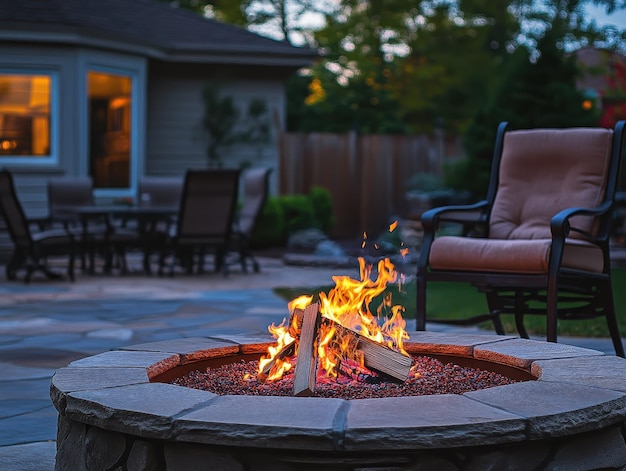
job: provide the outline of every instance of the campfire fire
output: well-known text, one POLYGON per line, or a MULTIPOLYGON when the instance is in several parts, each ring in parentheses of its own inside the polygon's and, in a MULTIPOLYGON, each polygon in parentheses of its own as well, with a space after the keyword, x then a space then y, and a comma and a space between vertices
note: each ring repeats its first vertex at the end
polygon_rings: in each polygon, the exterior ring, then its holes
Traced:
MULTIPOLYGON (((322 292, 315 297, 310 295, 300 296, 288 303, 289 316, 278 325, 273 324, 268 327, 275 341, 267 347, 267 354, 259 359, 230 362, 216 366, 208 366, 205 371, 194 370, 172 382, 174 384, 210 391, 219 395, 308 396, 349 399, 444 394, 462 394, 469 391, 512 383, 516 380, 498 373, 459 365, 425 355, 410 355, 405 348, 411 349, 403 315, 405 309, 393 299, 389 285, 396 283, 401 294, 405 280, 388 258, 382 259, 375 266, 359 258, 360 280, 344 276, 333 276, 334 286, 328 293, 322 292)), ((390 232, 396 228, 392 224, 390 232)))
POLYGON ((268 329, 277 342, 268 348, 268 355, 260 359, 258 375, 260 381, 277 381, 294 367, 294 396, 312 395, 317 381, 329 381, 342 376, 370 378, 379 377, 402 382, 407 379, 411 368, 412 360, 402 344, 409 337, 405 329, 406 323, 402 316, 404 306, 394 305, 391 293, 385 292, 388 284, 398 282, 400 277, 388 257, 377 263, 376 278, 372 278, 373 266, 366 263, 365 258, 359 258, 360 281, 346 276, 333 276, 334 288, 327 294, 323 292, 319 293, 317 302, 313 302, 313 296, 301 296, 288 303, 290 319, 284 319, 280 325, 271 324, 268 329), (371 302, 382 294, 383 300, 375 316, 370 310, 371 302))

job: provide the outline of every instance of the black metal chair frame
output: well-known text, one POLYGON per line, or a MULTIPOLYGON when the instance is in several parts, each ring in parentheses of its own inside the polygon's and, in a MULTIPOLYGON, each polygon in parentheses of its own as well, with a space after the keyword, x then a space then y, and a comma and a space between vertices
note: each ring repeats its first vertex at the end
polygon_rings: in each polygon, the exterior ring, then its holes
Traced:
POLYGON ((575 207, 562 210, 552 218, 550 225, 552 240, 548 271, 541 274, 434 270, 429 267, 430 248, 442 224, 450 223, 459 225, 463 236, 474 235, 476 230, 485 237, 492 207, 498 190, 498 175, 507 123, 501 123, 498 129, 491 171, 491 176, 486 199, 472 205, 447 206, 428 210, 421 217, 424 233, 417 272, 417 331, 425 330, 427 320, 426 305, 427 283, 435 281, 469 282, 486 295, 489 312, 471 318, 434 321, 466 325, 491 319, 498 334, 505 334, 500 316, 504 314, 513 314, 519 335, 524 338, 529 338, 523 322, 524 315, 546 315, 547 341, 557 342, 557 319, 585 319, 605 316, 616 354, 624 358, 624 350, 616 318, 611 277, 609 243, 615 196, 619 182, 621 159, 624 145, 625 121, 620 121, 615 126, 613 135, 609 169, 607 174, 606 189, 603 202, 594 208, 575 207), (561 266, 566 237, 573 231, 580 232, 571 223, 572 217, 582 215, 596 217, 597 234, 587 234, 587 238, 603 250, 604 268, 601 274, 578 270, 566 269, 561 266))
MULTIPOLYGON (((29 221, 19 200, 15 187, 12 174, 7 170, 0 170, 0 211, 5 221, 7 229, 14 246, 14 251, 6 266, 6 276, 8 280, 16 280, 18 271, 23 268, 26 272, 23 282, 28 283, 35 272, 40 271, 49 278, 54 279, 60 278, 61 275, 55 272, 49 267, 47 257, 54 255, 68 255, 67 274, 70 280, 74 282, 74 269, 75 251, 79 238, 68 229, 52 229, 34 232, 30 229, 34 221, 29 221)), ((37 221, 38 226, 41 221, 37 221)))

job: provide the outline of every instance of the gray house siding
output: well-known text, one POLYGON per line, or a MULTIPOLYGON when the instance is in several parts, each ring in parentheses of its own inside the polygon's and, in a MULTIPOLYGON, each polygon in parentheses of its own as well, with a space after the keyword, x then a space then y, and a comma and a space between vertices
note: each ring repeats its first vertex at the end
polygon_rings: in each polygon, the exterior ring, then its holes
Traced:
MULTIPOLYGON (((158 175, 180 175, 188 168, 202 168, 208 165, 206 149, 208 144, 208 137, 202 125, 205 107, 202 97, 202 91, 205 84, 215 73, 216 69, 190 68, 183 72, 175 66, 176 75, 158 70, 150 70, 148 98, 149 103, 148 116, 147 147, 145 174, 158 175)), ((240 109, 245 110, 250 100, 261 99, 265 101, 272 130, 269 142, 263 145, 251 144, 237 144, 222 150, 224 165, 228 167, 253 166, 268 166, 276 169, 278 159, 276 143, 277 126, 282 129, 285 118, 286 99, 285 94, 285 81, 284 77, 258 76, 258 72, 247 68, 242 68, 232 72, 222 89, 223 96, 232 96, 240 109)))

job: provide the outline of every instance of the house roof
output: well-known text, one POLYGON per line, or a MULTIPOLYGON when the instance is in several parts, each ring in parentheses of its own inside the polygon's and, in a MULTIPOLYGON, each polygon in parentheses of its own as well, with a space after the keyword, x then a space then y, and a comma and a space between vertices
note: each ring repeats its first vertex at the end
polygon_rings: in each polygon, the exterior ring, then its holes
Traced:
POLYGON ((207 18, 183 9, 172 7, 168 3, 152 0, 0 0, 0 41, 20 41, 83 45, 140 54, 153 58, 171 62, 226 63, 301 66, 310 65, 317 52, 309 48, 291 46, 288 42, 266 38, 239 27, 207 18))

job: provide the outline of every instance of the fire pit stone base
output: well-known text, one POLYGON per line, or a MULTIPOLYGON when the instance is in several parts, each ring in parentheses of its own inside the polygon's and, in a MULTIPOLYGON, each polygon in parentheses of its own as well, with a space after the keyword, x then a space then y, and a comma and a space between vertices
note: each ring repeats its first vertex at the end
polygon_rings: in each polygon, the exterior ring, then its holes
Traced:
POLYGON ((626 466, 626 360, 587 349, 507 337, 414 333, 406 349, 411 353, 444 356, 532 373, 538 379, 457 395, 422 396, 345 401, 338 399, 244 396, 223 396, 155 381, 194 369, 203 361, 263 353, 271 339, 266 337, 233 337, 184 339, 139 345, 78 360, 54 373, 50 395, 59 413, 56 468, 69 471, 87 469, 150 469, 171 471, 192 469, 308 471, 323 468, 328 471, 365 470, 473 470, 492 469, 619 469, 626 466))

